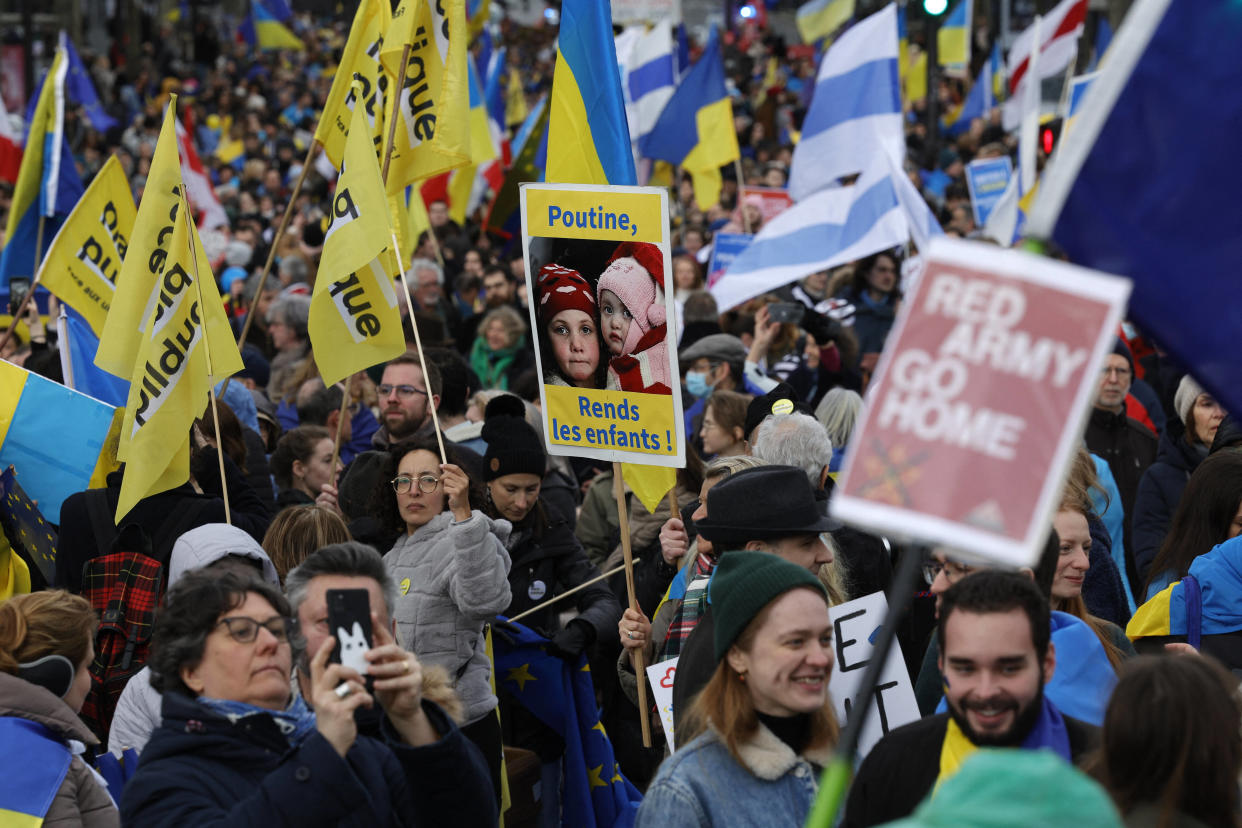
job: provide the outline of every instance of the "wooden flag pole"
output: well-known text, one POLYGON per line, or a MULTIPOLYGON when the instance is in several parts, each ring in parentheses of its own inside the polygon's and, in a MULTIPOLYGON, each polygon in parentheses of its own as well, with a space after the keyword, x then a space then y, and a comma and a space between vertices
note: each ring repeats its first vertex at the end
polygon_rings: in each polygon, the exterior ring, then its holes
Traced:
POLYGON ((745 184, 743 176, 743 170, 741 165, 739 156, 734 162, 735 172, 738 187, 737 196, 737 203, 744 231, 748 234, 752 232, 749 221, 746 215, 744 200, 745 190, 745 184))
MULTIPOLYGON (((575 587, 546 600, 507 620, 514 622, 518 621, 530 615, 545 609, 550 605, 578 592, 583 589, 619 573, 625 569, 625 563, 580 584, 575 587)), ((635 563, 639 561, 639 558, 634 558, 635 563)))
POLYGON ((180 190, 180 205, 187 228, 187 240, 194 273, 194 280, 200 311, 202 315, 202 341, 207 367, 210 406, 213 422, 226 524, 231 524, 231 514, 226 472, 224 462, 224 451, 219 421, 217 399, 208 331, 205 306, 203 300, 197 254, 193 242, 193 229, 189 205, 185 195, 185 187, 182 183, 180 190))
MULTIPOLYGON (((421 339, 412 307, 413 296, 409 288, 404 256, 400 249, 399 242, 390 222, 389 227, 394 254, 397 260, 399 276, 406 295, 406 304, 411 326, 413 330, 417 354, 426 390, 427 396, 442 463, 448 463, 435 404, 433 399, 427 372, 421 339)), ((400 97, 399 90, 403 89, 411 46, 407 42, 403 48, 401 64, 397 82, 392 115, 389 122, 387 143, 381 171, 383 180, 387 183, 394 143, 395 132, 400 109, 400 97)))
POLYGON ((331 465, 334 487, 336 484, 336 475, 341 443, 343 432, 343 424, 345 420, 350 399, 349 386, 350 378, 346 378, 343 384, 342 404, 339 410, 339 415, 335 433, 334 447, 331 465))
MULTIPOLYGON (((614 490, 617 505, 627 591, 628 605, 631 610, 640 611, 635 594, 633 561, 628 515, 624 495, 622 464, 618 462, 613 462, 614 490)), ((631 651, 637 679, 638 706, 640 711, 640 722, 644 747, 652 747, 649 719, 649 708, 646 684, 646 669, 644 653, 642 647, 631 651)))
POLYGON ((27 304, 34 300, 36 289, 41 283, 43 272, 41 268, 41 251, 45 217, 40 215, 38 224, 34 263, 35 276, 22 303, 16 308, 8 328, 0 339, 0 353, 15 334, 16 328, 24 313, 27 304))
MULTIPOLYGON (((291 219, 293 210, 307 174, 311 166, 318 145, 317 141, 312 140, 302 167, 290 196, 280 223, 273 237, 266 261, 247 311, 246 317, 237 341, 239 350, 243 347, 254 320, 256 308, 273 264, 277 249, 291 219)), ((225 380, 221 393, 227 391, 231 377, 225 380)))

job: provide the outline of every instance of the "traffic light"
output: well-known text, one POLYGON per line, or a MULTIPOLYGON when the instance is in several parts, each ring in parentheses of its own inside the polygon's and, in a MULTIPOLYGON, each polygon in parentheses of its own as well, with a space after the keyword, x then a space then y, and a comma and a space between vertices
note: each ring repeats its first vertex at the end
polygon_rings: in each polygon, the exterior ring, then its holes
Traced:
POLYGON ((1057 142, 1059 138, 1063 123, 1061 118, 1057 117, 1041 125, 1039 135, 1039 146, 1046 156, 1050 156, 1055 148, 1057 142))
POLYGON ((944 14, 948 8, 948 0, 923 0, 923 9, 926 15, 930 17, 938 17, 944 14))

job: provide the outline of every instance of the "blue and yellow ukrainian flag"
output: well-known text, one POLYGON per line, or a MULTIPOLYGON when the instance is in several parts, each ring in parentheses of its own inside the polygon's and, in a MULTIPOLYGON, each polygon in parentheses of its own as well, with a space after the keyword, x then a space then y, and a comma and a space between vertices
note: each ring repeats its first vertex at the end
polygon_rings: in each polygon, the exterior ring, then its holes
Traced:
POLYGON ((608 4, 590 0, 566 0, 563 5, 549 116, 547 182, 561 183, 635 185, 637 181, 608 4))
POLYGON ((0 717, 0 742, 11 756, 21 756, 21 761, 7 762, 4 774, 0 775, 0 824, 10 828, 37 828, 41 825, 67 773, 72 757, 69 748, 46 727, 30 720, 14 717, 0 717))
POLYGON ((640 151, 643 156, 680 165, 692 175, 696 200, 700 208, 705 210, 718 202, 722 183, 720 168, 739 159, 731 101, 726 88, 721 51, 717 31, 713 26, 703 54, 681 81, 652 129, 640 142, 640 151))
POLYGON ((14 466, 26 491, 51 522, 59 524, 61 503, 70 495, 88 488, 98 466, 113 417, 113 407, 7 362, 0 361, 0 468, 14 466))
POLYGON ((855 0, 812 0, 798 7, 796 14, 796 25, 804 43, 815 44, 829 37, 838 29, 853 18, 855 10, 855 0))
POLYGON ((286 0, 251 0, 251 10, 241 27, 241 33, 245 42, 262 50, 304 50, 305 43, 283 24, 292 18, 292 11, 286 0))
POLYGON ((65 79, 69 68, 64 49, 58 49, 50 69, 42 84, 29 124, 24 150, 5 228, 5 243, 0 258, 0 290, 6 290, 11 276, 33 278, 35 271, 36 248, 40 259, 69 213, 83 194, 84 189, 63 133, 63 117, 66 104, 65 79))
POLYGON ((970 65, 970 34, 972 11, 974 0, 961 0, 946 17, 938 29, 938 62, 940 66, 950 70, 965 72, 970 65))
MULTIPOLYGON (((1200 630, 1202 635, 1218 635, 1242 630, 1242 606, 1236 597, 1242 593, 1242 535, 1224 542, 1194 560, 1189 571, 1200 586, 1200 630)), ((1185 580, 1179 580, 1159 592, 1137 609, 1126 628, 1126 635, 1132 640, 1146 637, 1188 635, 1189 620, 1195 613, 1193 595, 1185 580)))

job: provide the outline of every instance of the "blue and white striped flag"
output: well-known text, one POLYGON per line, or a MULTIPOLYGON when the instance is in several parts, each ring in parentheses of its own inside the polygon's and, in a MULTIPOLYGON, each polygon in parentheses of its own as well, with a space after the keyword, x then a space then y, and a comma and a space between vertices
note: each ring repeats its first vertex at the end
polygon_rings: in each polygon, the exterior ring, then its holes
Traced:
POLYGON ((803 125, 801 139, 794 152, 789 185, 790 193, 797 202, 833 184, 842 176, 857 173, 868 167, 879 148, 899 159, 905 154, 898 69, 897 11, 895 3, 889 5, 856 24, 839 37, 823 58, 809 109, 803 125))
POLYGON ((638 147, 642 139, 652 130, 665 106, 674 93, 676 81, 676 71, 671 24, 666 20, 657 24, 635 41, 627 59, 626 81, 624 91, 632 143, 638 147))
MULTIPOLYGON (((813 273, 837 266, 905 243, 912 234, 907 216, 908 205, 895 186, 890 162, 882 153, 873 153, 870 166, 852 186, 823 189, 798 202, 765 225, 752 243, 734 259, 725 274, 709 289, 720 309, 725 310, 813 273)), ((932 218, 931 225, 937 233, 940 229, 932 218)))

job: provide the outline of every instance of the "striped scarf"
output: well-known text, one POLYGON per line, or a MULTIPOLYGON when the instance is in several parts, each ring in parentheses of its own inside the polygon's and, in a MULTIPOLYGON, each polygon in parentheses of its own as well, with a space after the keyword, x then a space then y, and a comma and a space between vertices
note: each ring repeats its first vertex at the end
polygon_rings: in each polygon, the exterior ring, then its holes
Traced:
POLYGON ((689 576, 685 594, 669 626, 664 645, 662 661, 678 657, 686 639, 697 624, 707 605, 707 588, 716 564, 716 555, 699 554, 693 564, 693 573, 689 576))

